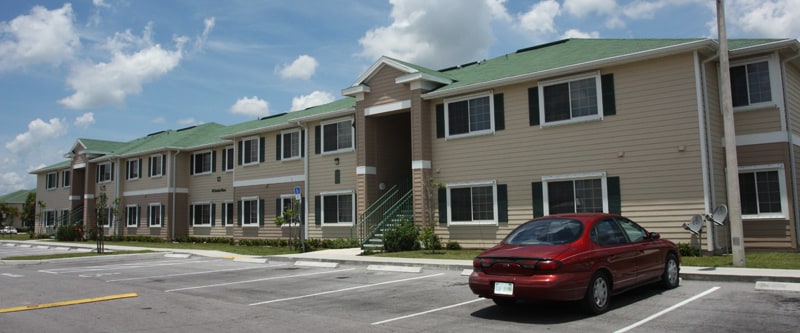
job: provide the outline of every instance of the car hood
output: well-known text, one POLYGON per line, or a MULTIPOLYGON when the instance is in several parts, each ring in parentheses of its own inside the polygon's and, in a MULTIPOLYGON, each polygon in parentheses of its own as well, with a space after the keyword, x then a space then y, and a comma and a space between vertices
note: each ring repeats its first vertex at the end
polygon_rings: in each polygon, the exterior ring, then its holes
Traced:
POLYGON ((565 254, 569 252, 573 247, 569 245, 516 245, 500 244, 481 253, 478 257, 483 258, 516 258, 559 259, 565 254))

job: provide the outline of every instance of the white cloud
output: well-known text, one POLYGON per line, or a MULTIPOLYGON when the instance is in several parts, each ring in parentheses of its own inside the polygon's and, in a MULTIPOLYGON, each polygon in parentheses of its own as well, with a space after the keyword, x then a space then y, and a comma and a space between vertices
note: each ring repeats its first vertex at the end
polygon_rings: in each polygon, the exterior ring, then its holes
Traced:
MULTIPOLYGON (((739 31, 747 35, 762 37, 781 38, 796 38, 800 37, 800 4, 800 0, 739 0, 737 1, 731 1, 726 4, 726 22, 729 30, 739 31)), ((716 21, 713 22, 714 32, 716 32, 716 21)))
POLYGON ((25 179, 16 172, 7 172, 3 173, 0 173, 0 194, 5 194, 24 189, 26 189, 28 185, 26 184, 25 179))
POLYGON ((324 104, 331 102, 335 100, 335 96, 331 93, 320 91, 315 91, 310 94, 302 96, 294 97, 292 101, 291 111, 303 110, 307 108, 324 104))
POLYGON ((265 116, 269 114, 269 107, 268 102, 257 97, 253 96, 252 98, 244 97, 236 101, 236 103, 228 110, 234 114, 240 114, 250 116, 254 116, 258 117, 265 116))
POLYGON ((74 124, 77 128, 78 127, 86 129, 87 128, 95 123, 94 114, 91 112, 87 112, 80 116, 75 119, 74 124))
POLYGON ((153 118, 151 121, 151 123, 156 124, 162 124, 166 123, 166 119, 164 117, 158 116, 160 117, 153 118))
POLYGON ((141 38, 128 32, 118 33, 103 46, 112 52, 111 61, 94 64, 79 64, 74 66, 70 75, 67 80, 68 85, 75 90, 74 94, 58 101, 63 105, 73 109, 95 108, 106 105, 122 106, 127 95, 142 93, 142 84, 154 80, 175 68, 180 62, 182 58, 182 46, 186 39, 176 38, 176 50, 170 51, 162 49, 160 45, 151 43, 151 25, 147 25, 141 38), (126 53, 128 49, 135 49, 130 53, 126 53))
POLYGON ((53 118, 46 122, 38 118, 29 123, 27 132, 17 135, 13 141, 6 143, 5 147, 11 152, 15 154, 22 152, 29 152, 34 150, 38 146, 44 144, 48 141, 60 137, 66 133, 67 126, 64 119, 53 118))
POLYGON ((70 4, 66 4, 61 8, 50 11, 40 6, 34 6, 29 15, 21 15, 8 22, 0 22, 0 64, 0 71, 9 69, 22 68, 29 65, 44 63, 58 65, 73 58, 75 52, 80 46, 80 38, 73 26, 74 15, 70 4))
POLYGON ((494 18, 502 21, 509 22, 513 20, 511 16, 508 12, 505 6, 506 0, 486 0, 487 5, 489 6, 490 12, 494 18))
POLYGON ((93 5, 96 7, 101 7, 110 8, 111 6, 103 0, 92 0, 93 5))
POLYGON ((585 32, 575 29, 569 29, 562 35, 562 39, 573 38, 598 38, 600 37, 600 33, 596 31, 590 32, 585 32))
POLYGON ((178 120, 178 124, 184 126, 191 126, 203 124, 203 122, 201 121, 199 121, 192 117, 188 118, 178 120))
POLYGON ((202 50, 205 46, 208 37, 215 26, 215 17, 214 17, 204 19, 204 29, 202 34, 196 38, 194 46, 194 51, 202 50))
POLYGON ((391 12, 392 24, 370 30, 359 40, 362 50, 360 56, 374 60, 382 56, 387 56, 436 69, 454 64, 480 60, 487 57, 489 47, 495 41, 491 31, 491 21, 502 15, 500 7, 503 2, 480 0, 442 0, 438 1, 422 0, 389 0, 393 7, 391 12))
POLYGON ((308 80, 313 76, 319 64, 316 59, 308 55, 301 55, 290 64, 276 67, 276 71, 283 78, 308 80))
POLYGON ((581 18, 593 13, 595 13, 603 15, 613 13, 616 8, 616 0, 565 0, 563 3, 563 10, 572 15, 581 18))
POLYGON ((561 14, 561 8, 558 2, 554 0, 546 0, 537 3, 532 6, 530 10, 519 17, 519 25, 525 30, 538 34, 544 34, 553 33, 557 31, 555 23, 555 18, 561 14))

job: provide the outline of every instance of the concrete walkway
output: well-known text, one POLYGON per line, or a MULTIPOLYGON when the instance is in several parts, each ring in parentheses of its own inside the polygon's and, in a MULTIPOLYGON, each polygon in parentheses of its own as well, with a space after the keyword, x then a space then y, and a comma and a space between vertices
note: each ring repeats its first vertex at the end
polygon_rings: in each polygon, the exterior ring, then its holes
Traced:
MULTIPOLYGON (((108 251, 135 250, 150 250, 159 252, 178 253, 184 253, 206 257, 225 258, 237 260, 248 260, 265 262, 270 261, 304 261, 327 262, 354 265, 383 265, 421 267, 463 271, 472 269, 472 260, 464 260, 399 258, 370 256, 361 256, 361 250, 357 248, 324 250, 311 252, 270 256, 264 257, 242 255, 219 251, 180 249, 132 247, 110 245, 105 247, 108 251)), ((800 283, 800 270, 782 269, 767 269, 720 267, 703 267, 681 266, 681 278, 689 280, 724 281, 754 282, 761 281, 800 283)), ((0 239, 0 246, 28 246, 60 248, 88 251, 95 248, 95 243, 76 243, 32 240, 28 241, 13 241, 0 239)), ((18 261, 0 261, 5 264, 13 264, 18 261)))

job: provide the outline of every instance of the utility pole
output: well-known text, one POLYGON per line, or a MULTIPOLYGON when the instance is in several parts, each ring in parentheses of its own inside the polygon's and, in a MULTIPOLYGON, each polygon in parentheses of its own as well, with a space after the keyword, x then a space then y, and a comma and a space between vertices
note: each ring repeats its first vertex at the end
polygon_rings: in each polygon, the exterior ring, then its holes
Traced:
POLYGON ((724 0, 717 0, 717 18, 719 39, 720 79, 720 87, 721 103, 724 125, 725 150, 726 162, 727 197, 729 212, 729 223, 730 227, 733 265, 741 267, 745 266, 745 254, 743 240, 743 231, 738 173, 738 164, 735 128, 730 81, 730 68, 725 23, 724 0))

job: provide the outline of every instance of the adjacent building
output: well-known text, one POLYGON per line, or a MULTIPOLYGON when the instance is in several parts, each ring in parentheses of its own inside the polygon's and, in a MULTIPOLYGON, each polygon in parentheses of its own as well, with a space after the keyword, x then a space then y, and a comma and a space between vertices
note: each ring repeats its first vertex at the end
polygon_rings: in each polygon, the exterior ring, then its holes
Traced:
MULTIPOLYGON (((677 242, 699 241, 709 251, 726 252, 730 238, 726 227, 709 225, 698 240, 681 227, 694 215, 708 213, 726 200, 724 135, 720 105, 718 42, 710 39, 568 39, 520 50, 492 59, 436 70, 383 56, 342 91, 343 98, 328 104, 233 125, 208 124, 155 133, 127 142, 79 139, 62 162, 36 170, 39 230, 49 232, 62 223, 104 224, 107 233, 154 236, 169 239, 180 237, 284 238, 298 231, 308 238, 368 238, 404 218, 432 228, 444 239, 473 249, 492 246, 518 224, 537 216, 568 212, 618 212, 677 242), (95 206, 104 193, 116 214, 96 222, 95 206), (295 208, 296 215, 283 216, 287 208, 295 208)), ((797 210, 800 116, 800 43, 793 39, 729 39, 731 80, 735 118, 745 246, 751 248, 797 249, 800 226, 797 210)))

